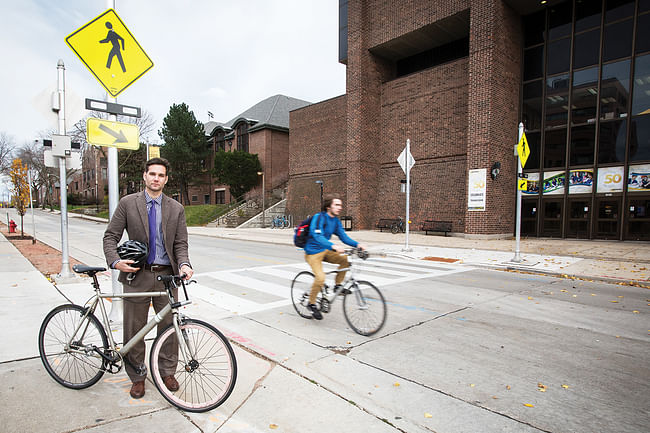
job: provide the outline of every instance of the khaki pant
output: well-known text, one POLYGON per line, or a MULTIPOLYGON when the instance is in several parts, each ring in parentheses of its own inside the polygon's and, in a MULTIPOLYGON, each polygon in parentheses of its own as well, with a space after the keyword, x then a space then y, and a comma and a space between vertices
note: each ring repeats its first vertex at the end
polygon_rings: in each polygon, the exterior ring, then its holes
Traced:
MULTIPOLYGON (((347 268, 349 263, 346 255, 330 250, 326 250, 312 255, 305 254, 305 260, 310 266, 314 275, 314 282, 311 289, 309 300, 309 304, 314 304, 321 289, 325 281, 325 274, 323 270, 323 261, 339 265, 339 269, 347 268)), ((335 281, 336 285, 343 283, 345 277, 346 271, 338 272, 335 281)))
MULTIPOLYGON (((156 314, 169 304, 167 296, 145 297, 123 298, 123 343, 127 342, 147 323, 150 303, 152 303, 156 314)), ((154 272, 143 269, 139 271, 138 285, 144 287, 132 287, 127 284, 123 285, 125 293, 157 291, 164 291, 164 283, 155 279, 159 275, 173 275, 171 266, 168 271, 154 272)), ((159 360, 159 367, 163 376, 175 374, 178 358, 178 343, 175 334, 164 345, 159 360)), ((145 362, 145 344, 142 339, 130 350, 126 356, 132 365, 137 367, 145 362)), ((132 366, 125 362, 125 369, 132 382, 136 382, 144 380, 146 376, 138 375, 132 366)), ((157 334, 161 334, 166 327, 172 324, 172 315, 170 312, 157 326, 157 334)), ((177 299, 177 289, 172 289, 173 295, 177 299)))

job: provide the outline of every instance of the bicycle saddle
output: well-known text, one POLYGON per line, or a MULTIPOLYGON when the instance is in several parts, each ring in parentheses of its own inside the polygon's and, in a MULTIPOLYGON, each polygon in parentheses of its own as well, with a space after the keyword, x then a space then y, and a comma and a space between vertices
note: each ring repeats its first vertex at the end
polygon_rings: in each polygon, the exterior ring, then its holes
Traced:
POLYGON ((102 267, 96 267, 79 264, 75 264, 72 268, 74 272, 79 273, 84 273, 90 276, 94 275, 98 272, 102 272, 106 270, 106 268, 102 267))

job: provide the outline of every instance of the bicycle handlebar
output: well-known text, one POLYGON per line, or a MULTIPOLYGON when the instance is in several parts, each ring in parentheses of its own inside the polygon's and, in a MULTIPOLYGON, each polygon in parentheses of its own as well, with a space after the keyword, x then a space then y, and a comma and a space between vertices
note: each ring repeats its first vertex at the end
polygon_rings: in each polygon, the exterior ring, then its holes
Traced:
MULTIPOLYGON (((190 301, 187 293, 185 280, 186 274, 180 275, 158 275, 157 280, 165 283, 165 288, 170 290, 170 284, 174 287, 178 288, 177 282, 180 282, 182 286, 186 300, 190 301)), ((188 280, 187 285, 194 283, 197 283, 196 280, 188 280)))
POLYGON ((345 252, 346 255, 356 255, 363 260, 365 260, 369 257, 369 253, 365 250, 364 250, 354 247, 355 248, 346 249, 345 252))

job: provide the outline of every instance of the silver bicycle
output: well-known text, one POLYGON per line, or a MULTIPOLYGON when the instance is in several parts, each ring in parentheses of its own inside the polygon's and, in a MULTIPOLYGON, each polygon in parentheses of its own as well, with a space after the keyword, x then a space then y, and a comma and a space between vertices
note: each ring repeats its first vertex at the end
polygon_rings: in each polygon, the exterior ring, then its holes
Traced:
MULTIPOLYGON (((319 293, 315 304, 322 313, 329 313, 332 304, 338 296, 343 296, 343 312, 348 325, 358 334, 368 336, 375 334, 382 328, 386 320, 387 310, 385 299, 377 287, 367 281, 356 280, 354 276, 354 270, 350 259, 350 267, 341 270, 348 271, 347 279, 339 288, 329 287, 326 283, 319 293)), ((292 283, 291 292, 292 302, 295 309, 301 317, 311 319, 313 315, 308 308, 310 291, 315 278, 313 273, 309 271, 302 271, 296 275, 292 283)), ((346 250, 344 254, 348 255, 352 259, 354 255, 364 260, 369 256, 367 252, 355 248, 346 250)), ((325 274, 336 274, 340 270, 333 270, 325 274)))
MULTIPOLYGON (((165 291, 115 294, 101 293, 96 274, 107 269, 75 264, 73 271, 91 276, 95 294, 82 306, 71 303, 58 306, 48 313, 41 326, 38 339, 40 357, 47 371, 59 384, 72 389, 83 389, 97 383, 105 372, 116 374, 123 368, 124 362, 128 362, 125 355, 157 325, 161 318, 172 313, 172 324, 156 337, 151 347, 149 365, 154 384, 168 402, 183 410, 193 412, 206 412, 222 404, 230 395, 234 388, 237 375, 237 363, 232 347, 224 335, 213 326, 202 321, 188 318, 179 312, 179 307, 190 303, 182 276, 157 276, 158 280, 164 283, 165 291), (109 320, 102 298, 125 298, 139 296, 167 296, 170 302, 132 338, 121 347, 117 346, 110 331, 109 320), (175 339, 178 343, 178 364, 174 375, 179 383, 178 391, 171 391, 165 386, 158 360, 163 347, 175 339), (178 288, 178 282, 182 286, 186 301, 178 301, 174 299, 172 288, 178 288), (95 315, 98 305, 104 327, 95 315)), ((146 366, 134 366, 134 368, 146 374, 146 366)))

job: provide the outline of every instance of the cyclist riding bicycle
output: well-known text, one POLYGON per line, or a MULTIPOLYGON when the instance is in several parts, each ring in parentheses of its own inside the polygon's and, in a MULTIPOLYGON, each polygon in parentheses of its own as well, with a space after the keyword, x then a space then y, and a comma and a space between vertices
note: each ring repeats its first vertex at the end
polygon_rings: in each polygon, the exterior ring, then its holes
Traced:
MULTIPOLYGON (((346 235, 339 218, 342 208, 342 200, 336 195, 328 195, 323 202, 321 211, 312 218, 307 242, 304 248, 306 261, 310 266, 314 275, 314 280, 310 294, 308 307, 314 319, 321 320, 322 315, 315 303, 319 292, 325 281, 325 274, 323 270, 323 261, 339 265, 339 270, 349 267, 347 256, 342 254, 345 250, 344 246, 330 241, 332 234, 336 234, 343 243, 362 250, 366 248, 346 235)), ((336 287, 343 283, 346 271, 337 272, 335 281, 336 287)))

